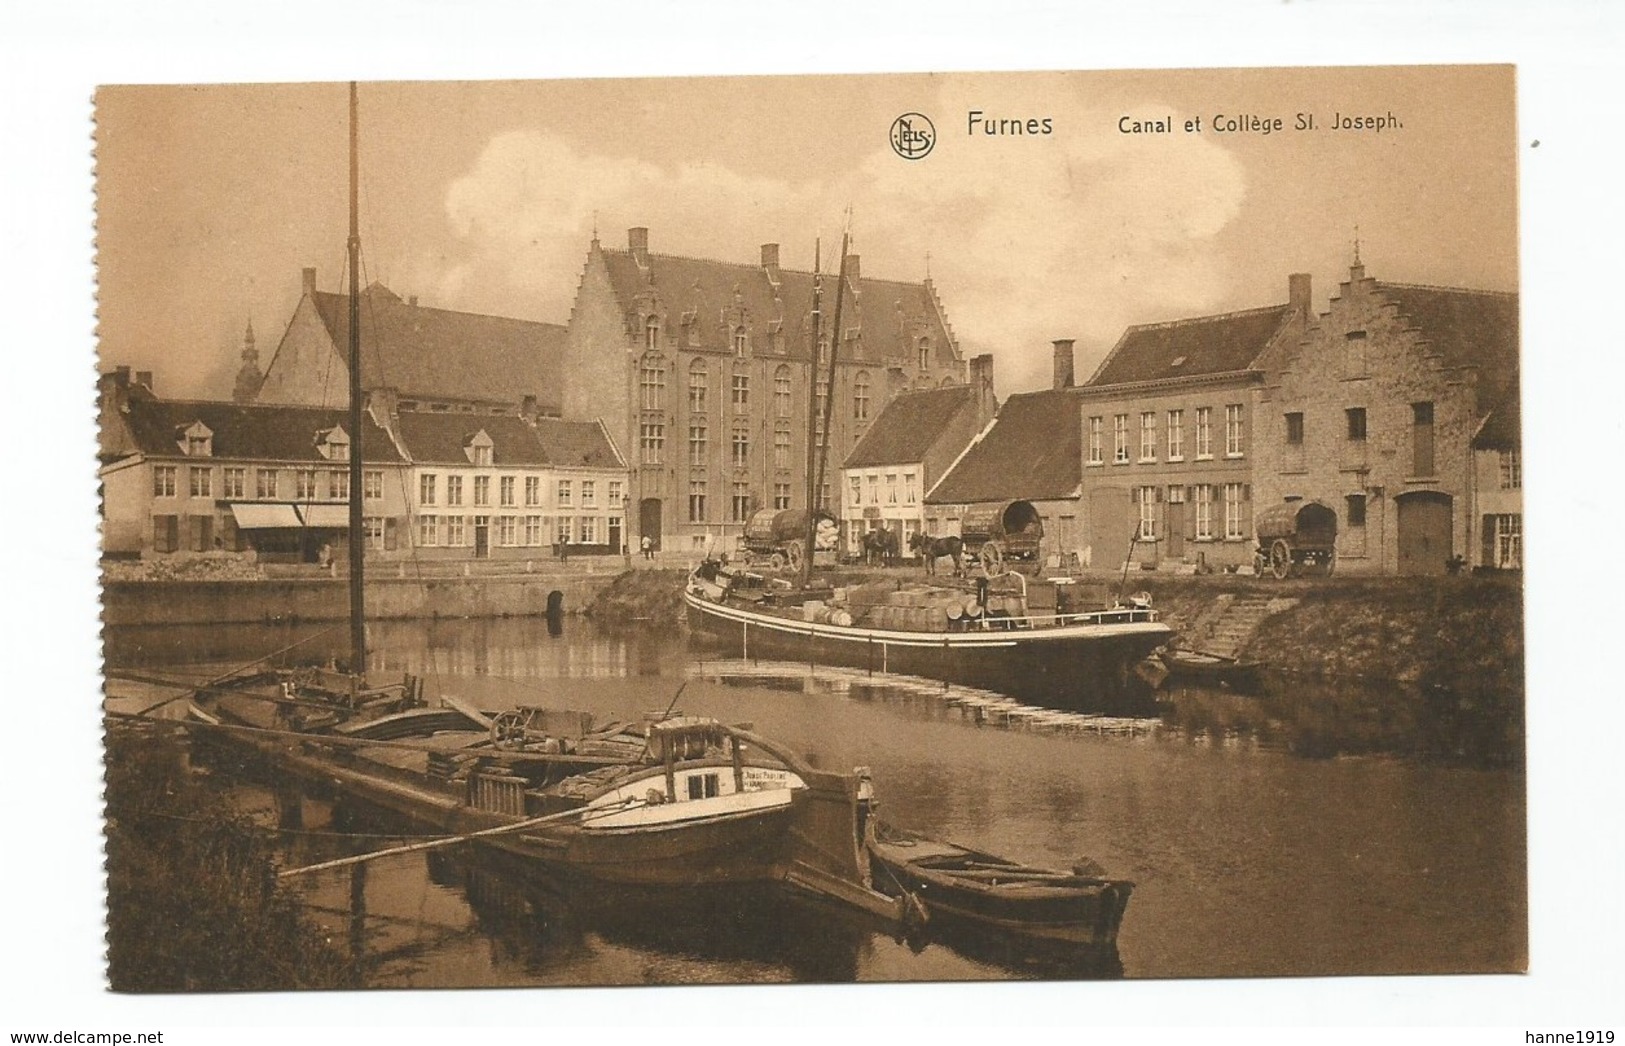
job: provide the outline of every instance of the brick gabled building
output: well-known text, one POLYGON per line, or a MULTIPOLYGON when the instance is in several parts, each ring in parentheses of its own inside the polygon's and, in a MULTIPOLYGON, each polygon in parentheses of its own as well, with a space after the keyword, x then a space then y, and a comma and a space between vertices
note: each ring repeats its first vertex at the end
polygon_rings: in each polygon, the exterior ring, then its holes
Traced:
POLYGON ((843 464, 840 514, 845 552, 859 555, 861 535, 887 528, 897 534, 901 554, 910 557, 910 538, 922 532, 929 533, 924 496, 992 419, 998 409, 993 387, 992 356, 984 354, 971 359, 969 384, 901 392, 888 402, 843 464))
MULTIPOLYGON (((416 297, 403 299, 376 281, 362 291, 360 305, 363 387, 374 399, 395 398, 402 408, 473 413, 517 413, 528 400, 544 413, 558 414, 566 329, 560 325, 419 306, 416 297)), ((349 295, 318 291, 315 268, 303 269, 301 299, 252 397, 259 402, 325 406, 343 405, 348 399, 349 295)), ((245 366, 253 342, 245 341, 245 366)))
POLYGON ((1261 503, 1254 486, 1257 397, 1271 366, 1301 338, 1312 313, 1310 276, 1298 273, 1289 277, 1287 303, 1226 313, 1129 327, 1080 392, 1083 465, 1081 482, 1086 543, 1096 564, 1121 563, 1133 543, 1133 560, 1165 567, 1199 565, 1214 569, 1253 563, 1253 505, 1261 503))
POLYGON ((601 420, 632 466, 628 510, 630 544, 648 535, 658 547, 699 548, 709 535, 737 535, 755 507, 798 507, 805 500, 809 391, 815 350, 826 358, 837 344, 834 382, 817 390, 820 430, 825 392, 834 397, 821 502, 831 504, 841 465, 893 393, 965 382, 965 365, 932 283, 883 280, 863 275, 856 255, 850 256, 840 332, 834 332, 837 278, 824 275, 822 346, 813 346, 813 273, 782 268, 777 244, 763 245, 757 265, 651 253, 647 228, 633 228, 624 250, 591 243, 567 330, 564 417, 601 420))
MULTIPOLYGON (((350 433, 347 409, 162 399, 151 394, 150 381, 131 388, 118 371, 103 390, 102 416, 103 554, 118 555, 252 551, 263 559, 315 562, 323 545, 342 549, 348 525, 350 433)), ((363 414, 363 509, 369 557, 408 549, 403 537, 409 513, 405 460, 391 435, 367 414, 363 414)))
POLYGON ((1042 551, 1045 557, 1082 554, 1079 389, 1073 385, 1073 341, 1055 341, 1055 380, 1051 389, 1011 395, 1000 405, 992 423, 985 427, 926 495, 925 525, 934 534, 960 534, 964 513, 973 506, 988 506, 1018 500, 1031 502, 1043 519, 1044 535, 1042 551))
POLYGON ((624 543, 625 464, 599 423, 512 415, 482 415, 421 411, 399 411, 389 422, 410 462, 411 540, 417 556, 429 559, 533 559, 568 545, 580 552, 620 554, 624 543))
POLYGON ((1298 499, 1323 501, 1339 515, 1338 570, 1390 573, 1442 573, 1454 562, 1482 562, 1486 547, 1510 548, 1514 525, 1521 558, 1521 468, 1517 459, 1517 395, 1519 368, 1519 300, 1517 294, 1378 282, 1356 261, 1327 310, 1287 352, 1260 391, 1260 422, 1255 487, 1260 505, 1298 499))

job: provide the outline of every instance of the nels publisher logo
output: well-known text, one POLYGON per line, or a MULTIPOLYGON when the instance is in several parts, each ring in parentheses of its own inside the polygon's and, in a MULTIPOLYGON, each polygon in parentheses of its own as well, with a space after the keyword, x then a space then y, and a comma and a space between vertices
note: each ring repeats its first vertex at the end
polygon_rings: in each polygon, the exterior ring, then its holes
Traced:
POLYGON ((930 119, 919 113, 910 112, 899 116, 892 124, 889 135, 891 147, 901 157, 907 160, 921 160, 932 151, 936 138, 935 128, 930 119))

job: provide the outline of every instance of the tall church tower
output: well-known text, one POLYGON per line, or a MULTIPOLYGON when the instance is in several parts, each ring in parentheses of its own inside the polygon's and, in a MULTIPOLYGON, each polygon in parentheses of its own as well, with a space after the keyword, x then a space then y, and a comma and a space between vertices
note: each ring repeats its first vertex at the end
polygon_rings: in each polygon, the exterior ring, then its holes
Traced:
POLYGON ((233 401, 240 403, 251 402, 255 400, 263 380, 263 376, 258 365, 258 355, 255 344, 255 337, 250 319, 247 325, 241 355, 242 364, 236 376, 233 393, 233 401))

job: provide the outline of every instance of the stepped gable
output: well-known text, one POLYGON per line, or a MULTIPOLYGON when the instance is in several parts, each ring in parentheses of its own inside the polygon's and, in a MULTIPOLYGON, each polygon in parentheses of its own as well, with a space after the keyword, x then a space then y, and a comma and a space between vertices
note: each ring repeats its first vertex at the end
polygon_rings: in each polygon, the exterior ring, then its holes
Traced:
POLYGON ((1091 387, 1235 372, 1249 369, 1294 313, 1294 305, 1284 304, 1209 316, 1129 327, 1087 383, 1091 387))
MULTIPOLYGON (((362 291, 360 308, 363 355, 362 365, 367 387, 390 387, 406 397, 516 403, 525 395, 535 395, 543 410, 558 411, 567 329, 562 325, 426 307, 405 301, 377 281, 362 291)), ((311 296, 334 345, 342 351, 348 344, 349 295, 316 291, 311 296)))
POLYGON ((1000 409, 994 423, 927 495, 928 504, 959 504, 1017 499, 1042 500, 1078 497, 1082 476, 1081 429, 1077 389, 1048 390, 1010 396, 1000 409))
POLYGON ((1477 403, 1481 415, 1487 415, 1510 401, 1515 413, 1519 368, 1519 296, 1514 293, 1377 282, 1375 292, 1396 303, 1399 312, 1448 366, 1477 368, 1477 403))
MULTIPOLYGON (((683 316, 692 316, 697 334, 693 347, 728 352, 731 342, 722 317, 737 305, 747 311, 754 354, 804 360, 810 355, 813 273, 774 267, 777 287, 761 266, 658 254, 644 254, 645 265, 628 249, 601 248, 608 273, 630 329, 640 329, 637 304, 653 291, 666 311, 666 333, 678 332, 683 316), (782 321, 782 353, 773 351, 767 337, 772 322, 782 321)), ((950 334, 944 325, 929 282, 912 283, 859 276, 855 298, 848 290, 842 309, 842 325, 848 329, 861 328, 864 360, 913 365, 912 332, 923 323, 931 333, 934 365, 950 366, 956 363, 950 334)), ((824 272, 822 306, 826 328, 834 322, 837 273, 824 272)))
MULTIPOLYGON (((348 430, 349 420, 345 409, 207 401, 131 399, 126 417, 130 433, 140 451, 152 457, 184 457, 181 432, 197 421, 212 431, 212 458, 333 463, 318 451, 318 434, 337 428, 348 430)), ((390 436, 363 412, 362 457, 367 462, 398 462, 402 459, 390 436)))
POLYGON ((929 450, 962 409, 974 405, 974 389, 967 384, 936 389, 901 393, 888 402, 843 464, 844 469, 923 461, 929 450))
POLYGON ((601 424, 594 422, 567 421, 555 418, 539 418, 534 423, 534 431, 548 463, 560 467, 584 467, 616 469, 626 467, 601 424))
POLYGON ((483 431, 492 441, 492 464, 496 467, 520 465, 545 465, 550 463, 542 445, 531 425, 520 416, 447 412, 401 411, 395 422, 395 427, 407 452, 413 461, 421 463, 471 465, 467 449, 470 440, 483 431))

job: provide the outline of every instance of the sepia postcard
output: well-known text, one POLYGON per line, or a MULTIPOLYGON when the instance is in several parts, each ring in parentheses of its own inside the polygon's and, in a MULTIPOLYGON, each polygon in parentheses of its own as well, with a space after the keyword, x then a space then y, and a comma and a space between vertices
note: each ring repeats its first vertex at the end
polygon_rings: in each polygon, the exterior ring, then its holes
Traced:
POLYGON ((114 993, 1519 973, 1528 967, 1518 147, 1513 66, 1460 65, 638 79, 103 86, 95 96, 100 538, 106 691, 107 980, 114 993))

